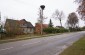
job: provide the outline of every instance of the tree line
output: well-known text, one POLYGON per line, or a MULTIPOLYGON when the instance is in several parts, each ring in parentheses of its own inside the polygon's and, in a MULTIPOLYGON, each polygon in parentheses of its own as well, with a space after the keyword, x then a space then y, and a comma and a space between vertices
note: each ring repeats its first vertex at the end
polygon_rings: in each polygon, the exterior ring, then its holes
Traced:
MULTIPOLYGON (((80 19, 82 20, 85 21, 85 1, 84 0, 75 0, 75 2, 79 3, 79 7, 78 7, 77 12, 78 12, 78 14, 80 15, 81 18, 78 17, 77 15, 76 12, 72 12, 68 16, 66 21, 66 24, 68 28, 70 31, 83 30, 79 27, 79 19, 80 19)), ((63 28, 63 26, 62 26, 62 21, 65 16, 64 16, 64 12, 63 11, 60 11, 58 9, 52 14, 52 18, 54 18, 55 20, 59 20, 60 23, 60 28, 63 28)), ((46 29, 43 30, 48 32, 50 30, 50 32, 52 32, 52 30, 54 31, 54 30, 56 30, 56 29, 52 29, 53 28, 53 23, 52 23, 52 20, 50 19, 48 26, 50 27, 46 29), (50 29, 51 29, 51 30, 50 29)), ((84 28, 84 27, 83 27, 84 28)), ((55 32, 56 32, 56 31, 55 32)))

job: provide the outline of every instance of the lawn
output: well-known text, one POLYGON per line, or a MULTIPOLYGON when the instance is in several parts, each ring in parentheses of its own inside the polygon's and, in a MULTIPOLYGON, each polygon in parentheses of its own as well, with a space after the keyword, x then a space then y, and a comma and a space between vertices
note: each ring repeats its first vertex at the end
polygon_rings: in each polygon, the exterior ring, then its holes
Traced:
POLYGON ((85 55, 85 37, 82 38, 76 42, 71 46, 64 50, 60 55, 85 55))

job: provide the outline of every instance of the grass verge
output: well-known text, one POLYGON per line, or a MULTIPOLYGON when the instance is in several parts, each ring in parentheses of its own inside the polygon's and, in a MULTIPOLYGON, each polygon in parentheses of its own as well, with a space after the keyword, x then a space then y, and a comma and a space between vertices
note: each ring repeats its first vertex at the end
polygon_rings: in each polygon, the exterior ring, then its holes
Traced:
POLYGON ((58 55, 85 55, 85 37, 82 38, 76 42, 71 46, 66 49, 60 54, 58 55))
POLYGON ((57 35, 68 33, 69 33, 71 32, 67 32, 63 33, 58 33, 52 34, 40 35, 21 35, 17 36, 14 38, 10 38, 0 39, 0 44, 11 42, 13 42, 17 41, 30 39, 37 38, 47 37, 57 35))
POLYGON ((57 34, 53 34, 41 35, 22 35, 15 37, 17 38, 10 39, 6 39, 0 40, 0 44, 7 43, 8 42, 12 42, 17 41, 30 39, 37 38, 47 37, 57 35, 61 34, 59 33, 57 34))

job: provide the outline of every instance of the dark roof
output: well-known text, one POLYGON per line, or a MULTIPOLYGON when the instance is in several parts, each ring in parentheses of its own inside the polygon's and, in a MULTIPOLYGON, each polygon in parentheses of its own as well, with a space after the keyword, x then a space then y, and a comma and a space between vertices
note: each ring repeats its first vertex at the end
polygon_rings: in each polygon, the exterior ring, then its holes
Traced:
POLYGON ((6 24, 7 22, 10 26, 14 27, 17 23, 17 20, 10 19, 6 19, 6 24))
MULTIPOLYGON (((48 24, 42 24, 43 29, 44 28, 47 28, 48 26, 48 24)), ((36 23, 36 26, 41 27, 41 23, 36 23)))
POLYGON ((34 28, 34 27, 30 22, 26 22, 23 26, 24 27, 30 28, 34 28))
POLYGON ((24 19, 20 20, 19 22, 21 25, 21 27, 32 28, 34 28, 34 26, 29 22, 24 19), (23 25, 22 26, 22 24, 23 24, 23 25))
POLYGON ((25 19, 19 20, 7 19, 6 18, 6 22, 10 24, 10 26, 15 27, 13 26, 18 25, 22 27, 30 28, 34 28, 34 27, 31 23, 26 21, 25 19))

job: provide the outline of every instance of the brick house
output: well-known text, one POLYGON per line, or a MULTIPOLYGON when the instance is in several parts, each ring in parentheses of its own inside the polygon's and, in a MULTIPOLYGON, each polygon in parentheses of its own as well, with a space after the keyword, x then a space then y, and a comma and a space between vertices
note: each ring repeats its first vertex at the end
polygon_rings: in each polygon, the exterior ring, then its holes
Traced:
POLYGON ((16 34, 23 34, 34 33, 34 26, 29 22, 24 19, 20 20, 7 19, 6 18, 5 27, 7 34, 8 32, 16 34))
MULTIPOLYGON (((40 34, 41 32, 41 24, 40 23, 36 23, 35 26, 35 33, 40 34)), ((49 26, 46 24, 42 24, 42 29, 47 28, 49 26)))

